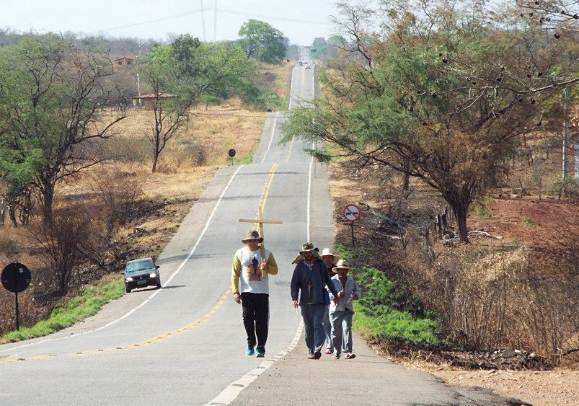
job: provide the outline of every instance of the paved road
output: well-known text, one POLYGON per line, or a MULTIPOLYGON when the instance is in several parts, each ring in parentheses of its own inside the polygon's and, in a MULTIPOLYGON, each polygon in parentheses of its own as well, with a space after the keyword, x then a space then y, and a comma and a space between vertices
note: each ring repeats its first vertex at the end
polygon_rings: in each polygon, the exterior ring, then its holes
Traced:
MULTIPOLYGON (((97 315, 78 325, 48 337, 0 347, 0 405, 184 405, 227 404, 249 385, 238 402, 251 405, 251 384, 263 372, 285 367, 288 361, 279 361, 298 345, 290 358, 303 354, 299 316, 289 304, 290 263, 302 243, 310 238, 323 247, 331 243, 332 228, 331 203, 328 191, 326 168, 315 163, 303 152, 304 144, 300 141, 282 145, 278 143, 285 118, 282 113, 271 113, 266 121, 261 142, 252 165, 226 168, 219 172, 185 219, 176 235, 160 256, 163 289, 136 291, 108 305, 97 315), (283 220, 283 225, 266 226, 267 243, 281 265, 280 274, 271 281, 271 332, 268 344, 268 357, 265 361, 244 357, 244 337, 239 306, 231 301, 227 291, 231 258, 248 226, 238 223, 238 218, 254 218, 266 185, 272 182, 265 208, 265 217, 283 220)), ((297 66, 293 71, 291 105, 295 107, 314 97, 314 70, 297 66)), ((455 399, 454 392, 425 375, 413 377, 416 386, 447 394, 440 399, 455 399)), ((382 360, 376 373, 390 374, 394 367, 382 360)), ((398 389, 393 386, 381 391, 381 397, 398 389)), ((413 403, 412 394, 399 397, 409 403, 413 403)), ((363 392, 356 397, 365 405, 363 392)), ((333 404, 320 399, 315 404, 333 404)), ((279 404, 274 397, 267 404, 279 404)))

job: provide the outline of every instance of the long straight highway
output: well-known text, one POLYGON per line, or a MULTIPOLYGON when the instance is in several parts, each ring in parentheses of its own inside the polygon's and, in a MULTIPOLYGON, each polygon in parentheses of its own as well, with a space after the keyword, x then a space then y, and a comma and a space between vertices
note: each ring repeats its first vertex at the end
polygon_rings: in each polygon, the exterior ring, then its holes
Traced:
MULTIPOLYGON (((240 240, 251 225, 238 223, 239 218, 254 218, 267 182, 272 183, 265 205, 265 217, 282 220, 284 224, 265 227, 266 245, 273 251, 280 266, 280 274, 271 279, 271 314, 268 358, 282 355, 295 344, 300 331, 299 314, 290 306, 289 285, 292 269, 290 264, 304 241, 311 238, 323 246, 331 242, 331 208, 325 169, 314 162, 305 152, 302 141, 280 144, 285 117, 283 112, 268 113, 261 140, 252 165, 225 167, 215 177, 200 200, 195 204, 158 260, 164 289, 136 291, 108 305, 97 315, 78 325, 48 337, 0 347, 0 405, 199 405, 232 397, 241 386, 231 384, 260 370, 261 359, 244 357, 245 340, 240 307, 232 301, 228 291, 232 255, 241 245, 240 240)), ((291 105, 296 106, 314 96, 314 70, 296 66, 292 74, 291 105)))

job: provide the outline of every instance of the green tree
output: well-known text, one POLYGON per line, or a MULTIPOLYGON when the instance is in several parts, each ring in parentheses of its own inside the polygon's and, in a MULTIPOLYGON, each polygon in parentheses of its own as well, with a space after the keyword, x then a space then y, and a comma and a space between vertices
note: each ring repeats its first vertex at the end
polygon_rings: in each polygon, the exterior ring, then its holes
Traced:
POLYGON ((154 118, 153 127, 149 135, 152 146, 152 172, 156 172, 161 154, 169 143, 177 134, 189 117, 189 110, 197 101, 201 91, 195 80, 199 77, 192 72, 194 68, 189 60, 180 61, 175 58, 170 46, 163 46, 155 49, 149 56, 149 60, 143 70, 143 79, 147 86, 152 89, 152 100, 150 107, 154 118))
POLYGON ((0 48, 0 147, 4 151, 2 155, 9 164, 3 166, 5 172, 26 174, 25 183, 29 181, 40 197, 44 222, 48 224, 52 222, 52 211, 56 185, 64 178, 75 174, 99 162, 84 147, 87 141, 110 138, 114 125, 126 117, 121 107, 104 119, 101 113, 101 106, 106 105, 110 96, 102 85, 103 79, 112 73, 112 65, 106 55, 79 50, 69 42, 53 35, 22 38, 17 45, 0 48))
POLYGON ((238 34, 241 38, 240 42, 247 55, 263 62, 275 64, 281 62, 286 56, 288 45, 288 41, 281 32, 265 22, 252 19, 243 24, 238 34))

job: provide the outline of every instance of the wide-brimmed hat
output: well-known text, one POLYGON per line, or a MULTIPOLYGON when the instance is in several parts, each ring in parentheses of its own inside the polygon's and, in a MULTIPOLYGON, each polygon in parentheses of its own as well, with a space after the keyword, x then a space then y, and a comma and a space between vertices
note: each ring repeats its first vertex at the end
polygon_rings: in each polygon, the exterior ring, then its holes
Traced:
POLYGON ((300 254, 308 253, 309 252, 313 252, 316 250, 313 243, 309 242, 307 242, 302 245, 302 250, 301 248, 300 254))
POLYGON ((258 241, 256 242, 261 243, 263 242, 263 238, 262 238, 257 230, 252 230, 250 231, 249 231, 244 239, 241 240, 243 241, 241 242, 246 243, 250 241, 258 241))
POLYGON ((333 271, 337 273, 340 270, 350 270, 350 268, 345 260, 341 259, 337 262, 336 266, 333 267, 333 271))
POLYGON ((328 256, 337 257, 337 255, 332 252, 330 248, 324 248, 321 253, 320 255, 321 257, 328 256))

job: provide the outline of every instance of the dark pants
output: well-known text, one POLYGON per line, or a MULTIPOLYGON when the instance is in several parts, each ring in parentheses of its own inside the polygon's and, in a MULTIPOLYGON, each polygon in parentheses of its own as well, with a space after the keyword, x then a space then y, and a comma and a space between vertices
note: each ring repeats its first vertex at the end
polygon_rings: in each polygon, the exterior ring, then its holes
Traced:
POLYGON ((305 338, 306 344, 310 353, 321 352, 325 339, 325 331, 323 323, 326 305, 322 304, 301 304, 301 312, 304 323, 305 331, 305 338))
POLYGON ((268 336, 269 306, 269 295, 265 294, 242 293, 241 295, 243 314, 243 320, 247 336, 247 342, 250 347, 255 347, 257 343, 257 348, 265 348, 266 343, 268 336))

